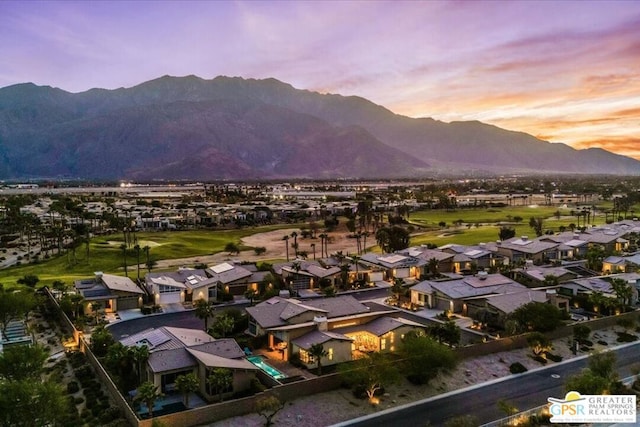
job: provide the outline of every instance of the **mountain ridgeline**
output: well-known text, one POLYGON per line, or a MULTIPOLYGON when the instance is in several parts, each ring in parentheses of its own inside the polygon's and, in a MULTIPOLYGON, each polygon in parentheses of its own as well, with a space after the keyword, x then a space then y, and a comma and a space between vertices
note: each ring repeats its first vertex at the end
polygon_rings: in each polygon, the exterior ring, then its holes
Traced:
POLYGON ((576 150, 564 144, 552 144, 523 133, 509 131, 478 122, 445 123, 430 119, 415 119, 401 116, 359 97, 321 94, 298 89, 274 79, 259 80, 223 77, 207 80, 193 76, 173 77, 165 76, 131 88, 111 90, 95 89, 75 94, 46 86, 20 84, 0 89, 0 179, 37 178, 220 180, 311 178, 316 179, 349 178, 413 178, 443 174, 548 173, 638 175, 640 171, 640 161, 598 149, 576 150))

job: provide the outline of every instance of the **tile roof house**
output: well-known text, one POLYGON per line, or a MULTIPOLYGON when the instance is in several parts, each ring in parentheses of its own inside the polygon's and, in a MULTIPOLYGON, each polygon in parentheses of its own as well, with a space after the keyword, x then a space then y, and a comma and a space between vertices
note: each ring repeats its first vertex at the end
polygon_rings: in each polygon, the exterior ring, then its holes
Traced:
POLYGON ((321 361, 323 366, 346 362, 372 352, 389 351, 396 351, 398 345, 406 333, 418 329, 424 331, 424 325, 399 317, 382 316, 362 324, 339 327, 327 331, 328 322, 319 321, 318 328, 291 341, 292 354, 298 354, 301 362, 308 368, 317 368, 317 361, 309 351, 314 344, 321 344, 328 355, 321 361))
POLYGON ((146 293, 129 278, 100 272, 96 272, 94 278, 77 280, 73 283, 76 290, 84 299, 84 310, 87 314, 92 312, 92 304, 97 303, 108 312, 117 312, 118 310, 133 309, 141 307, 143 303, 143 299, 146 293))
POLYGON ((589 242, 580 238, 580 234, 571 232, 563 232, 558 234, 541 236, 538 240, 556 243, 558 243, 556 260, 567 260, 583 258, 585 257, 589 247, 589 242))
POLYGON ((427 265, 427 261, 410 255, 404 255, 400 253, 386 254, 366 253, 361 256, 360 260, 362 264, 372 267, 370 278, 370 282, 387 281, 391 281, 396 278, 407 279, 419 279, 423 271, 425 265, 427 265))
POLYGON ((494 248, 498 254, 508 259, 510 263, 516 265, 527 260, 533 261, 534 264, 542 264, 548 260, 557 258, 557 250, 559 243, 544 241, 537 239, 530 239, 526 236, 516 237, 503 241, 498 241, 487 246, 494 248))
POLYGON ((402 320, 391 321, 382 319, 393 315, 397 315, 399 311, 385 308, 379 310, 370 308, 351 296, 339 296, 332 298, 326 298, 303 301, 275 297, 246 309, 249 316, 249 334, 256 336, 267 335, 269 347, 281 350, 283 359, 286 360, 294 354, 299 354, 302 361, 311 368, 316 361, 307 353, 311 346, 317 343, 322 344, 332 356, 325 361, 329 364, 347 361, 357 357, 355 352, 362 350, 361 345, 354 345, 360 341, 358 337, 372 336, 379 332, 377 343, 367 346, 368 349, 389 349, 391 342, 381 340, 392 339, 384 334, 401 327, 412 329, 421 325, 402 320))
POLYGON ((530 287, 535 287, 550 286, 555 283, 549 283, 547 279, 552 277, 556 279, 557 283, 560 283, 577 278, 578 274, 563 267, 535 266, 527 266, 529 267, 514 269, 513 271, 515 280, 524 285, 530 287))
POLYGON ((232 370, 233 384, 231 388, 225 391, 224 396, 248 389, 259 368, 247 360, 244 352, 233 338, 215 339, 203 331, 199 330, 170 327, 166 326, 155 329, 148 329, 120 340, 123 345, 131 347, 136 346, 146 346, 149 351, 146 370, 146 377, 164 393, 172 393, 175 389, 175 381, 178 376, 194 372, 199 381, 200 393, 210 401, 215 400, 219 394, 208 385, 207 379, 212 369, 223 368, 232 370))
POLYGON ((410 288, 411 300, 414 305, 443 310, 447 310, 452 313, 458 313, 467 314, 467 300, 490 296, 523 291, 528 288, 500 274, 488 274, 483 271, 474 276, 466 276, 445 280, 432 280, 420 282, 410 288))
POLYGON ((496 251, 494 246, 482 242, 477 245, 464 245, 450 244, 439 247, 438 249, 446 253, 454 254, 453 265, 453 272, 472 271, 474 266, 480 270, 494 268, 498 263, 502 263, 502 258, 496 251))
POLYGON ((322 283, 326 282, 327 286, 336 285, 340 279, 341 271, 340 266, 324 266, 318 261, 309 261, 296 259, 285 263, 274 264, 273 269, 275 274, 281 277, 284 283, 288 284, 290 288, 297 292, 301 290, 306 290, 319 289, 322 283))
POLYGON ((617 299, 617 295, 611 282, 614 279, 621 279, 628 283, 632 290, 631 303, 636 303, 640 294, 640 273, 620 273, 609 275, 596 277, 580 278, 569 281, 561 284, 559 291, 563 294, 570 296, 574 296, 584 294, 600 293, 605 297, 617 299))
POLYGON ((497 295, 492 295, 482 298, 467 301, 467 312, 469 316, 476 319, 481 318, 483 323, 487 323, 494 326, 503 327, 509 315, 521 307, 530 303, 551 304, 563 311, 567 312, 569 309, 569 298, 559 294, 555 290, 545 289, 529 289, 520 291, 497 295))
POLYGON ((191 285, 191 292, 188 292, 186 297, 188 301, 195 301, 199 299, 203 299, 209 301, 216 301, 222 293, 237 296, 243 295, 249 289, 258 290, 259 285, 269 273, 265 271, 258 271, 254 264, 239 264, 231 262, 225 262, 216 265, 205 270, 207 276, 206 280, 199 281, 191 285))
POLYGON ((622 256, 610 256, 604 259, 603 261, 602 274, 621 273, 637 270, 640 266, 640 253, 635 253, 637 254, 622 256))
POLYGON ((397 252, 398 254, 417 258, 426 261, 422 269, 421 274, 424 275, 429 274, 429 264, 432 259, 437 260, 437 272, 442 273, 451 272, 455 271, 453 263, 454 254, 438 249, 430 249, 425 246, 418 246, 405 249, 397 252))

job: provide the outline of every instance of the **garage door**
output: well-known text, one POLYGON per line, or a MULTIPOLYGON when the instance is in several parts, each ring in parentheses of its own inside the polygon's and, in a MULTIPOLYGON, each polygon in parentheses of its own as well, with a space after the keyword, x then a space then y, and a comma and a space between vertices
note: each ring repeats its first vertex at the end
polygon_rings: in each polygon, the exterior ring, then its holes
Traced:
POLYGON ((160 294, 160 304, 165 304, 180 303, 180 292, 176 292, 174 293, 166 293, 160 294))
POLYGON ((117 306, 118 310, 120 310, 133 309, 138 308, 138 298, 139 297, 136 296, 132 297, 122 297, 118 298, 117 302, 117 306))

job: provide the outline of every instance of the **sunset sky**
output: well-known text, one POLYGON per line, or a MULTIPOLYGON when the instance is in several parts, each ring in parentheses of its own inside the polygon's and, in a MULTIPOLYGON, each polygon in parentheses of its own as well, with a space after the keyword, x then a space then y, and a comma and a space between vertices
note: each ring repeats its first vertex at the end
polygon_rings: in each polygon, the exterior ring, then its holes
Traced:
POLYGON ((48 2, 0 0, 0 87, 29 81, 78 93, 95 87, 108 88, 129 87, 163 75, 183 76, 192 74, 208 79, 220 75, 260 78, 274 77, 301 89, 361 96, 400 114, 416 117, 432 117, 443 121, 478 120, 508 129, 523 131, 553 142, 565 142, 576 148, 598 147, 640 159, 640 1, 335 1, 235 1, 48 2))

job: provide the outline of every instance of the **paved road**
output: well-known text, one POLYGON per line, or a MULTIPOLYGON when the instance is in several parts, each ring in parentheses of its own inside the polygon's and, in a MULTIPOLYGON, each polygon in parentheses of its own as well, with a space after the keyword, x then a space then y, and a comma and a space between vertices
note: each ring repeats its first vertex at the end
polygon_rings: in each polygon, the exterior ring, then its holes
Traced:
MULTIPOLYGON (((504 413, 499 410, 496 403, 501 399, 506 400, 523 410, 546 404, 548 397, 565 397, 564 384, 568 376, 575 374, 587 365, 587 357, 580 357, 545 368, 495 381, 470 388, 465 391, 456 391, 422 401, 383 411, 377 414, 343 422, 335 426, 368 427, 372 426, 417 427, 428 425, 436 426, 444 425, 447 420, 460 415, 472 414, 478 418, 479 423, 486 423, 504 417, 504 413)), ((623 378, 630 375, 631 367, 640 361, 640 342, 616 348, 618 374, 623 378)))
MULTIPOLYGON (((195 329, 204 329, 204 321, 196 317, 194 310, 182 311, 169 313, 155 314, 109 324, 107 327, 116 340, 118 340, 150 328, 157 328, 162 326, 166 326, 195 329)), ((215 311, 222 311, 231 308, 236 308, 241 310, 248 304, 235 304, 233 305, 220 305, 215 307, 215 311)), ((212 322, 210 319, 209 325, 210 327, 212 322)))

